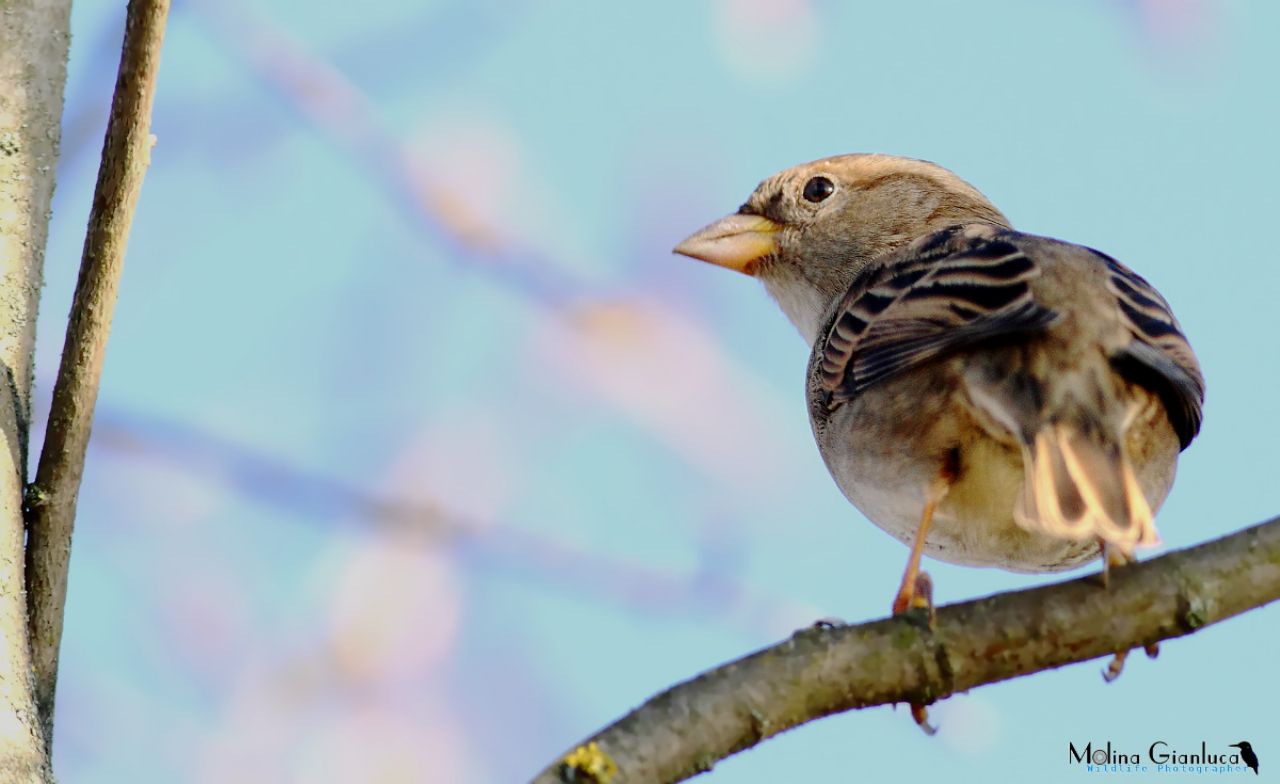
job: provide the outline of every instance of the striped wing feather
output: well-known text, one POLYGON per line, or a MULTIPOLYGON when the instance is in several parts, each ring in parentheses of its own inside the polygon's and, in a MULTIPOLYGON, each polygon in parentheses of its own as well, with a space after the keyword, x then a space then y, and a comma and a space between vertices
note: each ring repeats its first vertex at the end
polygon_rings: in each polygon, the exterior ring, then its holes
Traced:
POLYGON ((1120 316, 1134 340, 1111 359, 1120 375, 1159 394, 1184 450, 1198 433, 1201 423, 1205 386, 1198 362, 1167 302, 1146 280, 1113 258, 1095 251, 1106 263, 1109 269, 1108 288, 1115 297, 1120 316))
POLYGON ((1010 242, 997 238, 967 236, 951 229, 925 241, 914 254, 880 271, 865 287, 856 284, 839 307, 823 344, 818 368, 820 383, 831 395, 831 405, 853 398, 874 384, 957 349, 994 338, 1043 329, 1054 322, 1059 314, 1033 301, 1029 282, 1040 273, 1035 262, 1010 242))

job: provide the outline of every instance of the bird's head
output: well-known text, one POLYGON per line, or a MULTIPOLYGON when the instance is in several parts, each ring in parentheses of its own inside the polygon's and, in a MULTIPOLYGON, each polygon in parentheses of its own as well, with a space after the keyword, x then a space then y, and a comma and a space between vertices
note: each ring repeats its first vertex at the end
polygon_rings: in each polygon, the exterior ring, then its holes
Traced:
POLYGON ((1247 750, 1251 750, 1251 746, 1250 742, 1243 741, 1238 743, 1229 744, 1229 746, 1241 749, 1243 751, 1247 750))
POLYGON ((832 302, 846 292, 856 276, 876 260, 926 234, 955 225, 978 222, 1008 226, 1007 220, 981 193, 948 170, 928 162, 885 155, 855 154, 823 159, 787 169, 763 181, 737 213, 727 216, 692 235, 675 248, 675 252, 758 277, 811 345, 832 302))

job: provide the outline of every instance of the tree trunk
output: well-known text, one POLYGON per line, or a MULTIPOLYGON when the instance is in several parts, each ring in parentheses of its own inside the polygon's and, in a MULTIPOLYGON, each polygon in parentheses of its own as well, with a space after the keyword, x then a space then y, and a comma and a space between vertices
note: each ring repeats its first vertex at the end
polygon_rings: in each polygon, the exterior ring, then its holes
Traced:
POLYGON ((57 160, 69 44, 70 0, 0 0, 0 430, 8 449, 0 449, 0 780, 7 782, 52 782, 46 744, 35 704, 24 582, 23 492, 25 483, 37 306, 57 160))

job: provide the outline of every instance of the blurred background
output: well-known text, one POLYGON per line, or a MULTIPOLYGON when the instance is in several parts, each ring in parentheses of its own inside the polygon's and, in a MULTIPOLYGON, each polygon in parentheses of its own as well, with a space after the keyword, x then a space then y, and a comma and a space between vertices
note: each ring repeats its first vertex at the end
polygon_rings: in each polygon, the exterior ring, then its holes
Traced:
MULTIPOLYGON (((1022 229, 1096 246, 1138 269, 1172 301, 1209 378, 1206 424, 1159 519, 1166 550, 1213 538, 1277 513, 1275 296, 1280 280, 1274 245, 1279 5, 1201 0, 848 3, 813 0, 618 3, 410 0, 330 5, 301 0, 178 0, 168 28, 154 126, 158 141, 134 229, 79 510, 57 710, 56 768, 65 782, 510 782, 526 780, 568 747, 675 681, 778 640, 823 615, 859 621, 885 615, 908 553, 841 498, 812 446, 801 387, 807 348, 754 281, 669 254, 678 239, 741 203, 762 177, 802 161, 848 151, 882 151, 936 160, 977 185, 1022 229)), ((708 782, 1079 779, 1085 771, 1067 764, 1067 742, 1144 749, 1155 739, 1189 751, 1250 739, 1265 764, 1280 751, 1273 713, 1276 607, 1166 645, 1158 662, 1136 656, 1119 682, 1103 685, 1100 661, 978 690, 933 707, 940 734, 926 739, 903 710, 871 709, 813 723, 718 765, 708 782)), ((119 53, 124 3, 77 2, 59 176, 40 325, 39 406, 48 407, 119 53)), ((1052 580, 929 563, 941 604, 1052 580)))

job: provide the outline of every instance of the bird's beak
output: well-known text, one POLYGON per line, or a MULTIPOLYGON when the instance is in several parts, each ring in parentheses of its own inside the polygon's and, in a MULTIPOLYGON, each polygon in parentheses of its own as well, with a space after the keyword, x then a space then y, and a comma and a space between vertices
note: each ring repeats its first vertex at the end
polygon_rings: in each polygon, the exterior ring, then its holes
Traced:
POLYGON ((779 224, 760 216, 740 214, 732 214, 696 232, 674 248, 674 252, 721 266, 753 276, 758 261, 778 250, 777 234, 782 229, 779 224))

